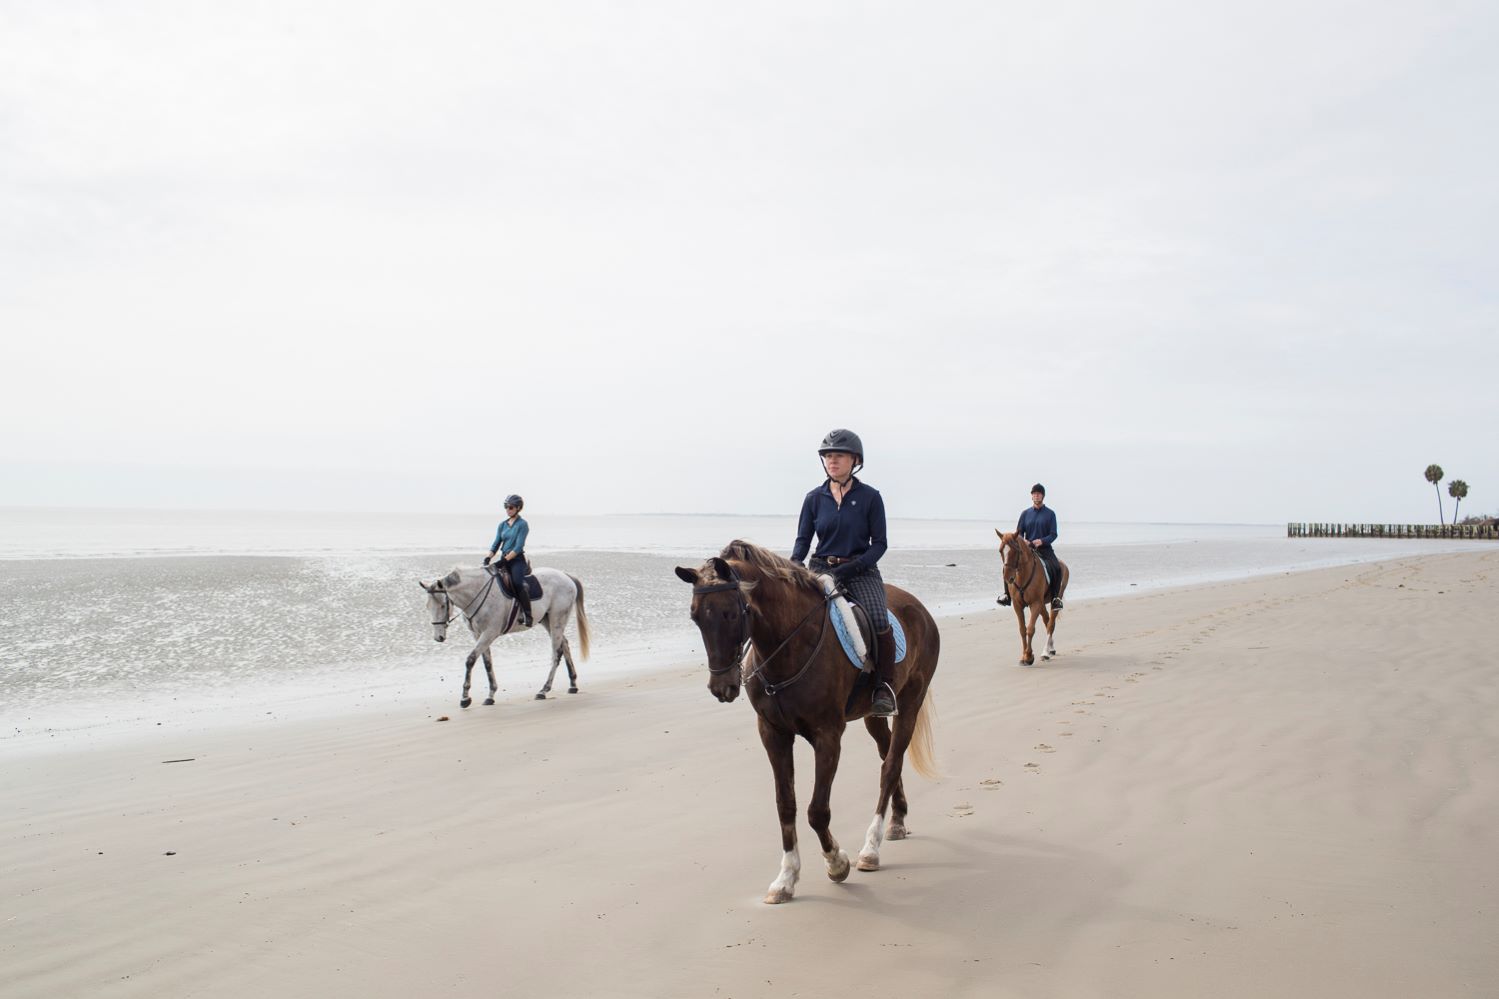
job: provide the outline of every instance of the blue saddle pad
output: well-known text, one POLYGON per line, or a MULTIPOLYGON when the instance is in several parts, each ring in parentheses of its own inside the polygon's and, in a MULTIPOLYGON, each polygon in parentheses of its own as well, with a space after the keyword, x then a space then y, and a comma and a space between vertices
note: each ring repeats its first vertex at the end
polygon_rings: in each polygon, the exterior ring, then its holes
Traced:
MULTIPOLYGON (((830 603, 829 614, 841 645, 851 663, 859 670, 863 665, 858 658, 842 614, 830 603)), ((906 655, 907 646, 903 629, 897 617, 887 610, 887 614, 896 643, 896 662, 902 662, 906 655)))

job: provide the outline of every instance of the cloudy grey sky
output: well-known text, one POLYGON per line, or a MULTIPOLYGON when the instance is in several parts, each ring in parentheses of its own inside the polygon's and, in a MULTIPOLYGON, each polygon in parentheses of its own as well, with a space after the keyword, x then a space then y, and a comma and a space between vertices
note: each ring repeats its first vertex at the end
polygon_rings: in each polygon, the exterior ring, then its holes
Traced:
POLYGON ((1037 478, 1072 519, 1277 522, 1289 519, 1434 520, 1436 497, 1420 473, 1433 460, 1472 486, 1468 509, 1499 511, 1498 363, 1499 11, 1490 3, 1265 2, 681 3, 80 2, 0 2, 0 504, 484 511, 510 490, 554 512, 790 512, 818 478, 815 443, 833 425, 856 428, 870 449, 866 476, 897 516, 1013 516, 1037 478))

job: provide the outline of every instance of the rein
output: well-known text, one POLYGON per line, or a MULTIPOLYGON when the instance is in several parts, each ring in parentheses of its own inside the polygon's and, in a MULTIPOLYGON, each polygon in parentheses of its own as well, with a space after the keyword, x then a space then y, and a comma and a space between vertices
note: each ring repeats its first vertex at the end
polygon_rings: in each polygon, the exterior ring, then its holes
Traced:
MULTIPOLYGON (((1015 586, 1018 597, 1023 598, 1026 590, 1034 578, 1040 559, 1033 551, 1029 551, 1032 561, 1024 583, 1019 582, 1019 565, 1016 566, 1015 575, 1015 580, 1011 585, 1015 586)), ((1023 548, 1030 550, 1028 542, 1023 548)))
MULTIPOLYGON (((743 676, 741 682, 747 685, 750 679, 759 676, 764 693, 772 696, 797 682, 805 676, 818 656, 826 634, 827 616, 823 616, 822 624, 814 648, 800 669, 786 681, 773 682, 760 675, 764 669, 810 621, 813 615, 826 607, 832 597, 826 595, 801 621, 773 651, 756 665, 755 669, 743 676)), ((709 665, 710 674, 720 675, 742 664, 752 640, 750 629, 750 608, 742 593, 737 576, 733 581, 692 587, 695 595, 733 590, 737 592, 741 618, 741 638, 737 653, 730 664, 716 669, 709 665)))
MULTIPOLYGON (((468 607, 460 608, 459 612, 468 620, 472 619, 473 615, 478 613, 487 599, 498 578, 496 574, 490 572, 488 581, 480 594, 470 601, 469 606, 473 608, 471 613, 468 607), (475 601, 479 602, 478 606, 474 606, 475 601)), ((432 621, 433 626, 447 626, 458 616, 453 611, 454 605, 448 590, 444 589, 440 590, 444 599, 444 610, 447 616, 446 621, 432 621)))

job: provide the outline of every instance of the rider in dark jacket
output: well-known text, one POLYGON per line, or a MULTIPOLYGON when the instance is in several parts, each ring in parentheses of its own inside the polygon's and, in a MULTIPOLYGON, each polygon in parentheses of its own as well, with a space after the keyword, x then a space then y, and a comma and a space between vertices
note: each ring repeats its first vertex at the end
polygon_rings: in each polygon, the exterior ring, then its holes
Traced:
MULTIPOLYGON (((1063 608, 1062 599, 1056 595, 1060 580, 1060 566, 1052 546, 1058 535, 1058 527, 1055 513, 1044 504, 1046 491, 1042 484, 1036 483, 1031 490, 1032 506, 1023 511, 1018 520, 1016 533, 1030 544, 1045 563, 1049 574, 1048 595, 1052 597, 1052 608, 1059 610, 1063 608)), ((1011 602, 1007 589, 997 602, 1004 606, 1009 606, 1011 602)))
POLYGON ((500 571, 509 572, 516 600, 520 607, 525 627, 531 627, 533 623, 530 599, 525 583, 526 563, 524 547, 529 531, 528 523, 519 515, 525 503, 520 495, 512 494, 505 499, 507 518, 499 524, 495 539, 483 564, 488 567, 498 551, 501 559, 500 571))
POLYGON ((889 717, 898 714, 894 691, 896 649, 888 614, 883 581, 876 564, 888 548, 885 509, 880 493, 852 475, 865 462, 862 440, 850 430, 834 429, 823 440, 818 450, 826 476, 825 482, 805 495, 791 560, 800 564, 807 556, 814 532, 819 545, 809 567, 818 574, 831 574, 854 601, 864 608, 875 631, 876 686, 870 713, 873 717, 889 717))

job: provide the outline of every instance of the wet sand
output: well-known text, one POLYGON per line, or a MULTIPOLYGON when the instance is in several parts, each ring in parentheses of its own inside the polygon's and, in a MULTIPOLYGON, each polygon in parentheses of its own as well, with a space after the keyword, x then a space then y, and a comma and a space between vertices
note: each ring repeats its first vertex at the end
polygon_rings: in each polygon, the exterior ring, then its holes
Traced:
MULTIPOLYGON (((1499 548, 1073 604, 1063 615, 1055 662, 1020 668, 1013 614, 999 610, 942 621, 944 651, 936 682, 939 782, 908 776, 911 839, 884 845, 884 869, 831 885, 804 824, 802 880, 790 905, 761 904, 780 857, 770 777, 747 702, 721 706, 708 695, 701 660, 645 679, 582 680, 583 693, 539 703, 515 683, 494 708, 414 701, 326 720, 185 731, 148 731, 112 747, 12 754, 0 770, 0 995, 19 996, 867 996, 1491 996, 1499 993, 1499 850, 1499 700, 1492 619, 1499 548)), ((875 800, 874 748, 859 725, 849 731, 834 800, 834 832, 853 853, 875 800)), ((803 811, 812 757, 797 749, 803 811)))

